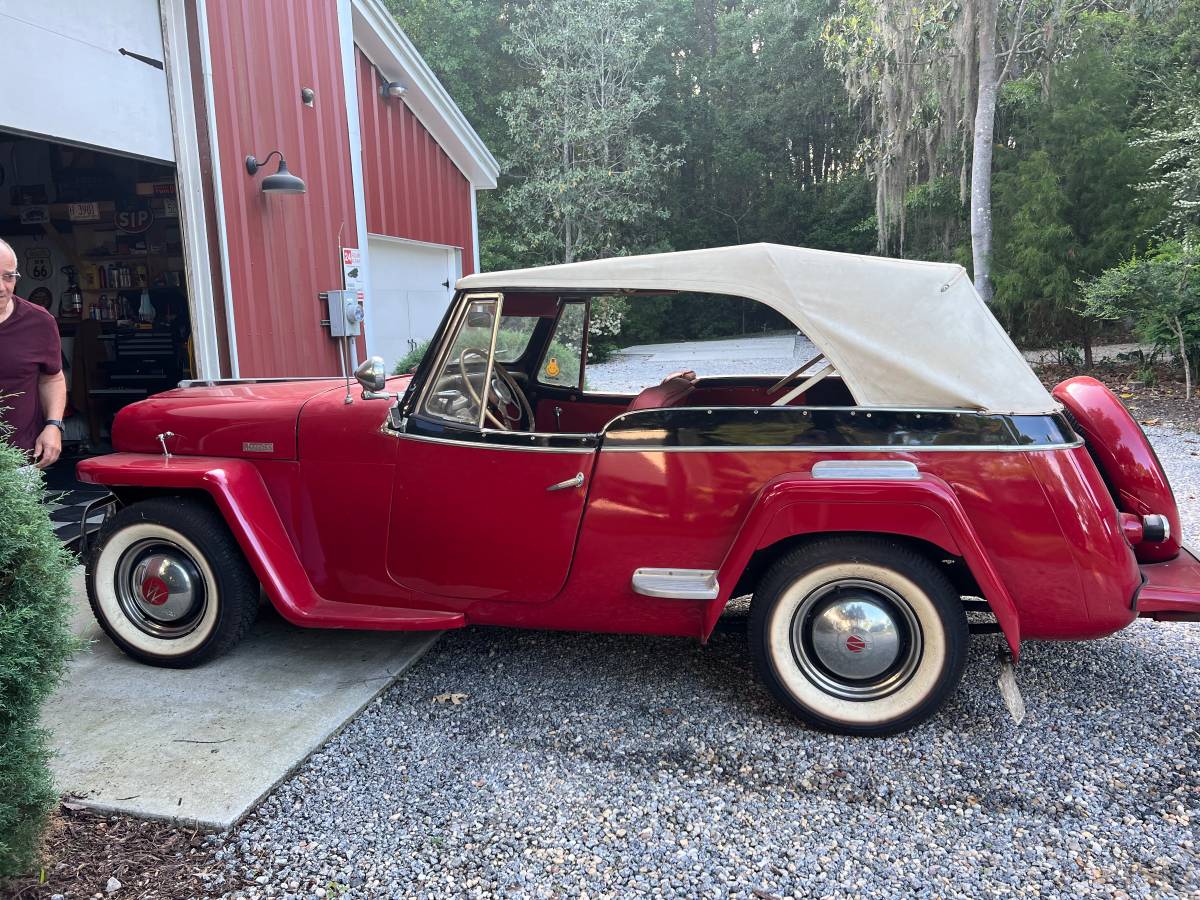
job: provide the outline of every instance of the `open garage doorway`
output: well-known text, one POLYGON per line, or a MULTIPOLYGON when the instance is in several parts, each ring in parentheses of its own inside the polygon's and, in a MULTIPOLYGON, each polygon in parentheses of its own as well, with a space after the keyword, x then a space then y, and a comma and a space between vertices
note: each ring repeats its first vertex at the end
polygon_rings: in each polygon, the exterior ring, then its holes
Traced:
POLYGON ((370 305, 367 333, 369 354, 382 356, 390 372, 400 359, 433 336, 448 306, 456 282, 462 271, 462 251, 458 248, 370 235, 369 240, 370 305))
POLYGON ((63 366, 69 388, 65 439, 66 451, 93 452, 109 449, 111 424, 119 408, 171 387, 194 374, 188 292, 174 166, 0 130, 0 235, 16 249, 20 274, 15 294, 47 309, 56 319, 63 344, 63 366))

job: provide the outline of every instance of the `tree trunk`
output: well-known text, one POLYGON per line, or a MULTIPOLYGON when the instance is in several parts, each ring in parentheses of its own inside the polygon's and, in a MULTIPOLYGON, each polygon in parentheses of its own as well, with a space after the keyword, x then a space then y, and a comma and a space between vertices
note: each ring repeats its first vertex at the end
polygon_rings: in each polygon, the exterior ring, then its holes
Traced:
POLYGON ((1182 363, 1185 376, 1185 400, 1190 401, 1192 392, 1190 363, 1188 358, 1184 334, 1179 317, 1175 314, 1172 318, 1172 324, 1178 340, 1182 363))
POLYGON ((992 219, 991 200, 993 139, 997 92, 996 34, 998 10, 998 0, 976 0, 976 10, 979 59, 978 64, 978 101, 976 105, 972 159, 971 196, 971 222, 972 256, 975 287, 984 301, 990 303, 993 297, 990 275, 990 259, 992 251, 992 219))
MULTIPOLYGON (((567 179, 571 170, 571 146, 567 136, 567 124, 569 116, 569 109, 568 104, 564 98, 563 132, 561 150, 562 176, 567 179)), ((567 210, 564 214, 564 263, 574 262, 574 252, 571 213, 567 210)))

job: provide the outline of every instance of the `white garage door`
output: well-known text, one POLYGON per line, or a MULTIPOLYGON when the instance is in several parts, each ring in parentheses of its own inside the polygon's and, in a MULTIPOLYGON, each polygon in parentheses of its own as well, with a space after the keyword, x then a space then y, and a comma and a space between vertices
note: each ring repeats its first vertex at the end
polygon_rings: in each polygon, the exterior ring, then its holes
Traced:
POLYGON ((432 337, 449 303, 455 282, 461 273, 461 251, 453 248, 414 243, 372 235, 369 239, 369 262, 370 284, 367 330, 368 353, 382 356, 390 372, 397 361, 421 342, 432 337))
POLYGON ((3 39, 4 72, 0 79, 0 128, 170 162, 174 157, 160 13, 158 0, 105 0, 101 3, 85 3, 78 0, 0 0, 0 35, 3 39))

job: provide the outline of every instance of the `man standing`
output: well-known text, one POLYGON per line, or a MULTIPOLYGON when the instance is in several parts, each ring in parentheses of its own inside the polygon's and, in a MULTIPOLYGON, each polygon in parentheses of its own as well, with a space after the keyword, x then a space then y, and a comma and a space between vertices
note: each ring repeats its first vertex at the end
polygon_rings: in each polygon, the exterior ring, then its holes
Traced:
POLYGON ((30 453, 33 461, 40 468, 46 468, 58 459, 62 449, 63 416, 66 403, 66 384, 61 365, 61 344, 56 321, 47 311, 16 296, 14 292, 19 276, 16 253, 8 243, 0 239, 0 419, 13 428, 8 440, 15 446, 30 453))

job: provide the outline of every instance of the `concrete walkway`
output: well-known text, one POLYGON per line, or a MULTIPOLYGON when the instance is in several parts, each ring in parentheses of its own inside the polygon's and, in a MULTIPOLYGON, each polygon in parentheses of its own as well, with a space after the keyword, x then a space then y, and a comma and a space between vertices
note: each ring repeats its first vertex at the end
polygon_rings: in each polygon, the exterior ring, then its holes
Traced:
POLYGON ((76 573, 74 630, 92 643, 72 661, 66 681, 43 709, 43 725, 50 731, 56 756, 51 764, 59 789, 98 809, 221 829, 230 828, 298 765, 413 664, 436 639, 439 633, 316 631, 292 627, 267 609, 248 637, 234 651, 201 667, 181 671, 138 664, 118 650, 99 629, 87 605, 81 567, 76 573))

